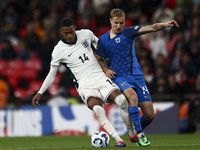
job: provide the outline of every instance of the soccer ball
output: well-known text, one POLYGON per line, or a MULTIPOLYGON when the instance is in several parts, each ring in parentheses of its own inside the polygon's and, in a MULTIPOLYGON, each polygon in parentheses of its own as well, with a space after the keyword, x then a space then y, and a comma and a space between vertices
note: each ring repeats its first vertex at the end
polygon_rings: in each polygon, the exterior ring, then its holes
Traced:
POLYGON ((91 137, 91 143, 93 147, 108 147, 110 142, 110 137, 109 136, 106 132, 102 131, 98 131, 94 133, 91 137))

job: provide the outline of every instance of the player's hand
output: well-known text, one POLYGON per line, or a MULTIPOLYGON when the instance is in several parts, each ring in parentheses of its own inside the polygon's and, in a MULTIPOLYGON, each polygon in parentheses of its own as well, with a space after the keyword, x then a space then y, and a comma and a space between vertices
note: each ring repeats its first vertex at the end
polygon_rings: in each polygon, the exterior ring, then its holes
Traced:
POLYGON ((33 97, 32 101, 32 105, 36 108, 36 105, 41 105, 39 104, 39 100, 40 100, 42 95, 39 93, 38 93, 33 97))
POLYGON ((170 27, 174 26, 179 27, 179 24, 174 20, 167 22, 164 24, 166 27, 170 27))
POLYGON ((106 71, 106 76, 109 78, 113 79, 114 78, 116 73, 112 70, 108 69, 110 70, 106 71))

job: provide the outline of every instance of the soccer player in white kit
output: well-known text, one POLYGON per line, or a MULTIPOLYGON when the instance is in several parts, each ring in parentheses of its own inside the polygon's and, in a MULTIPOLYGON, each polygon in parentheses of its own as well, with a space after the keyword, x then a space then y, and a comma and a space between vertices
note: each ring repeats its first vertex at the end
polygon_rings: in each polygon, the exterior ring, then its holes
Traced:
POLYGON ((70 18, 63 18, 60 22, 60 31, 62 38, 54 48, 52 55, 51 65, 50 70, 37 94, 32 98, 32 104, 35 108, 37 104, 38 105, 42 95, 50 86, 54 81, 60 64, 62 64, 72 73, 74 80, 76 88, 81 98, 88 107, 90 109, 95 113, 101 124, 108 133, 115 139, 117 143, 114 147, 126 147, 126 143, 122 140, 106 116, 104 108, 102 107, 103 103, 116 103, 120 108, 121 114, 129 133, 131 132, 135 132, 132 126, 128 111, 128 102, 117 85, 110 79, 106 77, 95 57, 92 50, 91 46, 92 42, 94 45, 97 44, 98 38, 94 35, 92 31, 84 29, 76 31, 74 20, 70 18))

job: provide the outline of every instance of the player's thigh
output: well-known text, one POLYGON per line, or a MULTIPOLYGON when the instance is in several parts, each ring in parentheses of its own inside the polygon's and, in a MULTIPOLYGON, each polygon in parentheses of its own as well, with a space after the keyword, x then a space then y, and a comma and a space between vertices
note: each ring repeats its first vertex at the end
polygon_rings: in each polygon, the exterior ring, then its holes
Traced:
POLYGON ((149 92, 145 82, 143 76, 138 76, 140 77, 134 77, 134 84, 135 90, 137 94, 138 98, 138 102, 141 102, 152 101, 151 96, 149 92))
POLYGON ((133 88, 129 88, 123 91, 125 92, 123 92, 125 95, 127 99, 133 99, 131 98, 136 97, 137 99, 137 94, 133 88))
POLYGON ((103 77, 102 77, 99 90, 101 94, 102 98, 104 101, 105 102, 114 101, 115 97, 120 94, 122 93, 118 86, 110 79, 105 76, 103 77))
POLYGON ((138 105, 138 98, 136 93, 133 88, 129 88, 125 90, 123 91, 125 92, 123 92, 125 96, 129 102, 129 106, 134 106, 138 105))
POLYGON ((114 81, 122 91, 124 91, 129 88, 134 88, 134 85, 130 83, 132 83, 132 77, 130 76, 117 76, 113 79, 114 81))
POLYGON ((154 110, 152 101, 147 101, 143 102, 139 102, 139 105, 142 111, 145 118, 146 119, 148 120, 146 121, 152 121, 153 120, 155 115, 154 114, 154 110))
POLYGON ((99 93, 98 89, 90 88, 82 88, 77 90, 83 102, 87 105, 88 105, 88 100, 89 98, 93 98, 102 99, 100 92, 99 93))
POLYGON ((116 76, 114 79, 114 81, 119 87, 123 92, 123 93, 128 101, 129 101, 129 106, 134 106, 138 105, 138 100, 136 92, 134 90, 135 87, 134 86, 133 77, 131 76, 116 76))

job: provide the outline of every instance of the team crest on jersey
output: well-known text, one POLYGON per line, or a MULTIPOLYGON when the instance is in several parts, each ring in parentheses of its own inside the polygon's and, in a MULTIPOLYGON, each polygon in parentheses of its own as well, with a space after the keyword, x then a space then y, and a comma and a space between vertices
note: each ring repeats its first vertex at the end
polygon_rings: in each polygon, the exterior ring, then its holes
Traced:
POLYGON ((89 44, 87 40, 86 40, 81 43, 84 48, 88 48, 89 46, 89 44))
POLYGON ((115 39, 116 43, 120 43, 121 39, 119 38, 117 38, 115 39))
POLYGON ((124 81, 122 84, 121 82, 121 86, 126 86, 126 83, 124 81))

